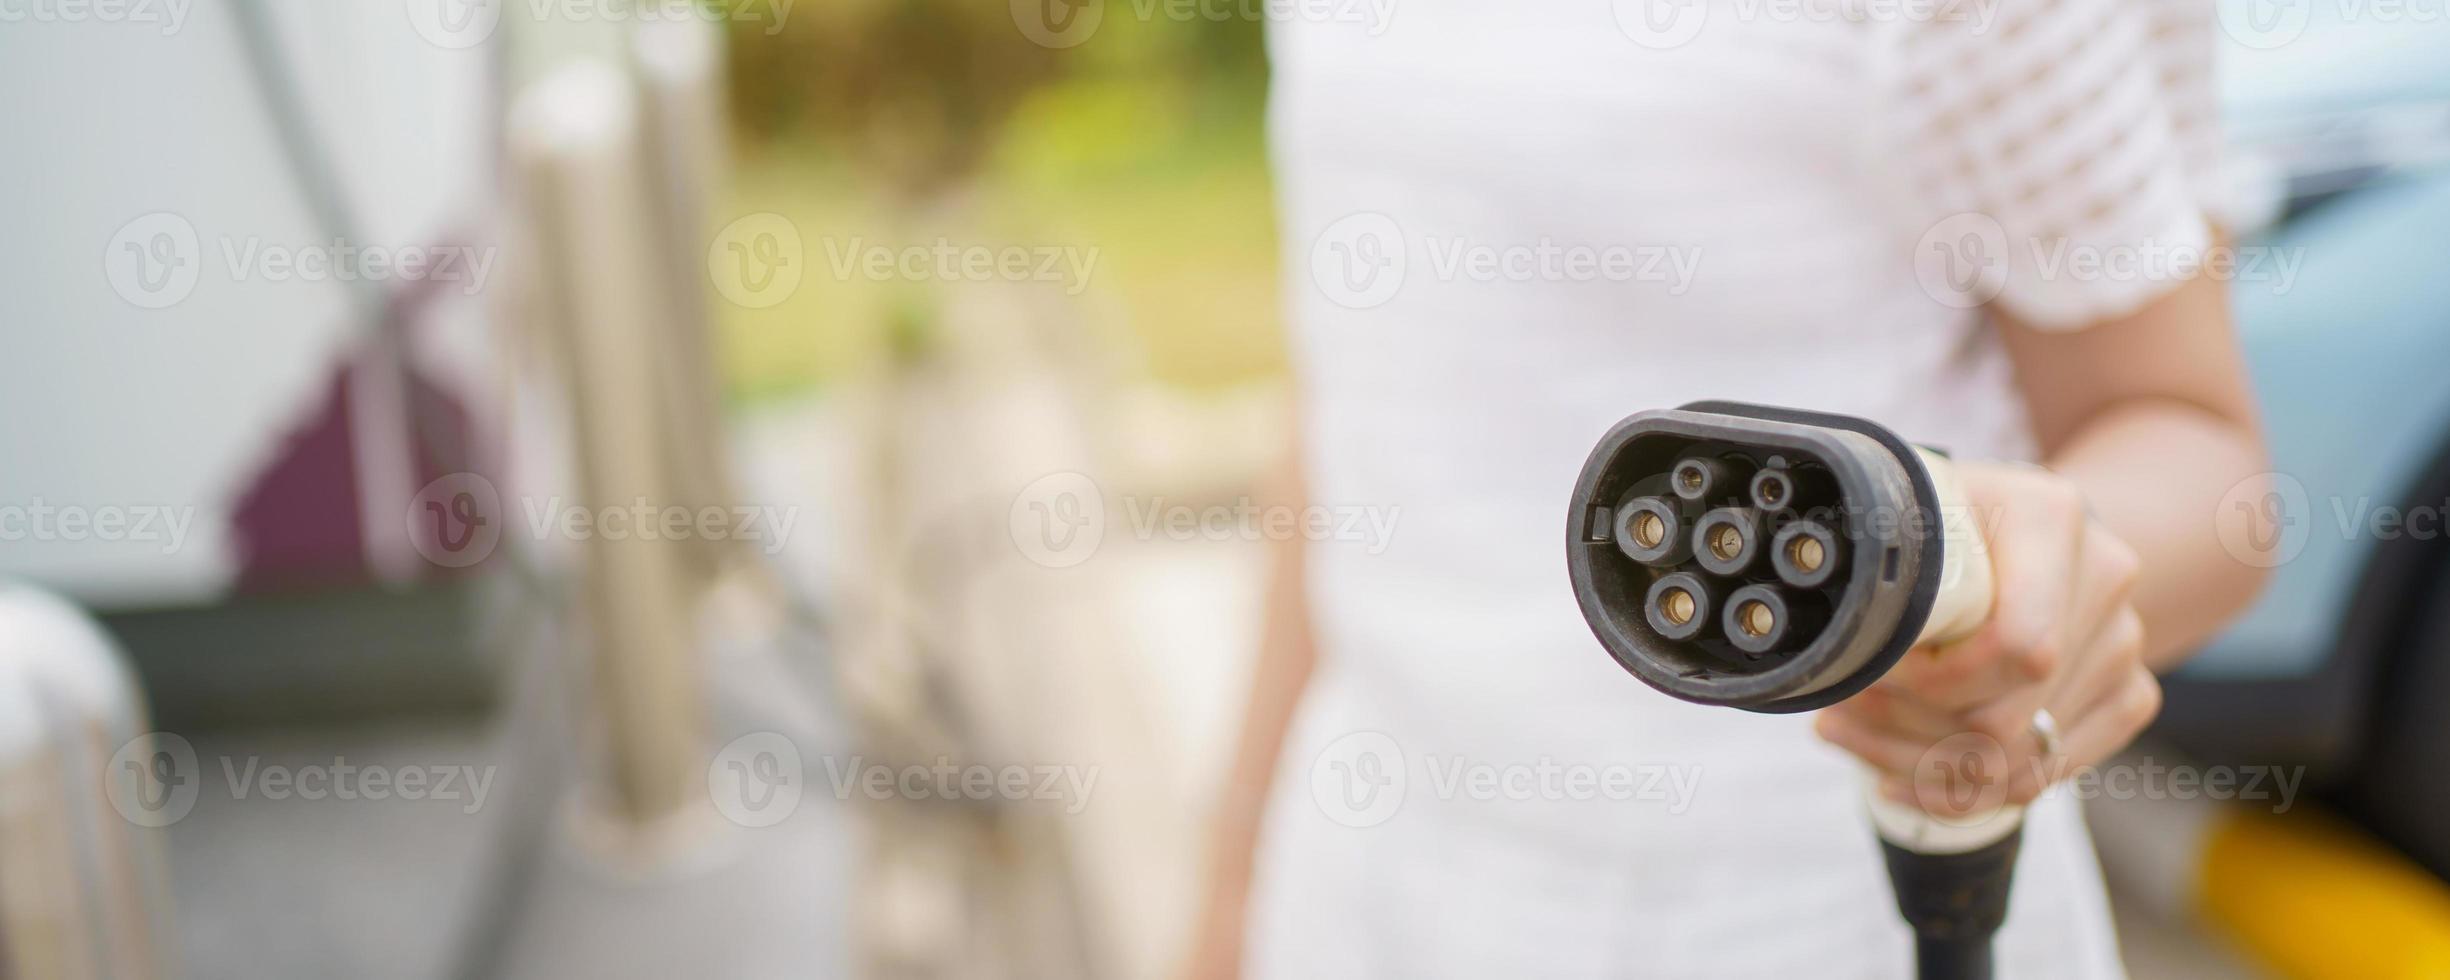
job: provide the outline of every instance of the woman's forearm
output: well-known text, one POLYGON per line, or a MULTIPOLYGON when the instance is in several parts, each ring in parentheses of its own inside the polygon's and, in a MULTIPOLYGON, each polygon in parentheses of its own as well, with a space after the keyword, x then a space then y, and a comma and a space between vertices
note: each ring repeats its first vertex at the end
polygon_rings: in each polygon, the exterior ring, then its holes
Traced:
POLYGON ((2269 535, 2260 506, 2223 514, 2235 501, 2262 502, 2257 480, 2269 468, 2243 354, 2232 323, 2225 282, 2198 276, 2132 313, 2072 331, 2031 329, 1997 310, 2047 464, 2079 485, 2098 519, 2135 551, 2141 562, 2134 601, 2146 631, 2145 660, 2157 670, 2172 668, 2249 603, 2265 578, 2265 569, 2230 552, 2269 535))
MULTIPOLYGON (((1224 980, 1241 975, 1241 947, 1259 832, 1286 733, 1311 676, 1315 658, 1305 579, 1303 541, 1296 535, 1272 543, 1261 640, 1232 767, 1220 791, 1211 824, 1207 890, 1193 940, 1188 976, 1197 980, 1224 980)), ((1265 494, 1270 505, 1288 505, 1297 513, 1304 502, 1299 472, 1289 464, 1265 494)))
POLYGON ((2228 418, 2201 406, 2174 400, 2141 398, 2110 407, 2072 435, 2047 463, 2082 487, 2099 520, 2118 534, 2142 559, 2133 600, 2146 625, 2146 660, 2158 670, 2173 668, 2248 604, 2265 579, 2265 569, 2232 553, 2221 532, 2220 521, 2231 521, 2233 537, 2253 533, 2236 528, 2265 519, 2258 505, 2228 516, 2219 511, 2242 500, 2260 505, 2263 493, 2253 484, 2267 468, 2262 444, 2250 421, 2228 418))

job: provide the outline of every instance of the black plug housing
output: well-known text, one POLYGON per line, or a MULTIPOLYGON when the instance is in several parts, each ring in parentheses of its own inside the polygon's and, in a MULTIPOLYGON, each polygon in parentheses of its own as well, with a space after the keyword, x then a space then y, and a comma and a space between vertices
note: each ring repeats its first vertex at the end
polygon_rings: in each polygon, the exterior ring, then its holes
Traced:
POLYGON ((1684 700, 1778 713, 1808 710, 1836 702, 1877 680, 1914 643, 1935 601, 1942 558, 1938 491, 1914 448, 1875 422, 1847 416, 1715 401, 1634 415, 1615 426, 1589 455, 1569 506, 1568 570, 1577 599, 1594 634, 1621 666, 1655 688, 1684 700), (1658 604, 1697 598, 1710 615, 1658 604))

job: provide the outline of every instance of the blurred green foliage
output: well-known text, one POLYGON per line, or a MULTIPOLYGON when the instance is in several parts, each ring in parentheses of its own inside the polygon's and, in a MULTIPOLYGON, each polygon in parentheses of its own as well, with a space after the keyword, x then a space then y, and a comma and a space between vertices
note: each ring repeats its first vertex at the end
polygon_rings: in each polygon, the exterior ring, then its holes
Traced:
MULTIPOLYGON (((1022 33, 1007 0, 803 0, 776 34, 763 23, 738 22, 731 38, 731 108, 741 139, 731 213, 782 212, 814 239, 908 244, 946 235, 967 242, 1096 248, 1099 266, 1077 315, 1122 320, 1089 326, 1135 339, 1160 379, 1191 385, 1229 384, 1281 370, 1273 213, 1262 142, 1266 79, 1262 24, 1243 17, 1175 19, 1147 0, 1109 0, 1095 34, 1077 47, 1051 50, 1022 33)), ((927 284, 843 282, 819 277, 774 310, 726 310, 727 366, 740 395, 755 397, 823 382, 878 347, 879 331, 907 331, 931 309, 927 284)))

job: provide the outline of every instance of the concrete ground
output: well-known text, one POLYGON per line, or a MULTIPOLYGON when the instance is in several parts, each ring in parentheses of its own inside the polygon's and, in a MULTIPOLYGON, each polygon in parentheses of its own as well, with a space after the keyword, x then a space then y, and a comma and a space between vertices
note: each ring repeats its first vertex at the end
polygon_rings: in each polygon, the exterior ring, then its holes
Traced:
MULTIPOLYGON (((575 807, 556 782, 531 778, 494 734, 466 724, 396 724, 354 731, 195 737, 205 783, 195 810, 170 829, 173 895, 183 975, 191 980, 333 977, 398 980, 491 975, 513 980, 593 980, 626 977, 829 977, 846 975, 844 890, 856 846, 845 810, 824 792, 808 792, 789 816, 771 827, 741 827, 708 812, 693 834, 698 846, 663 868, 641 871, 604 858, 573 833, 575 807), (365 771, 463 773, 448 787, 431 778, 427 800, 305 799, 265 774, 343 767, 365 771), (524 897, 508 910, 485 896, 506 866, 531 869, 524 897), (535 819, 542 807, 542 837, 522 835, 514 824, 535 819), (494 932, 506 932, 490 957, 472 952, 494 932)), ((786 731, 733 705, 735 730, 786 731)), ((812 758, 823 747, 794 735, 812 758)))

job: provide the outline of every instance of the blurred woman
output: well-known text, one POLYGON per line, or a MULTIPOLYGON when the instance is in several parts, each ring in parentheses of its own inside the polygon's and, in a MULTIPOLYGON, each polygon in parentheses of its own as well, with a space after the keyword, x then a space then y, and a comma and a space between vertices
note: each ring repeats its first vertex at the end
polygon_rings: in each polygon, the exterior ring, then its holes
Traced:
POLYGON ((1371 22, 1296 5, 1272 25, 1274 143, 1301 403, 1298 464, 1283 483, 1290 504, 1379 508, 1401 516, 1384 550, 1333 540, 1283 546, 1237 768, 1218 823, 1215 881, 1193 972, 1278 977, 1903 977, 1911 960, 1858 795, 1865 763, 1903 800, 1922 751, 1952 732, 1984 731, 2010 751, 2010 798, 2033 801, 2010 916, 1997 942, 2003 976, 2100 978, 2122 974, 2098 870, 2074 799, 2043 792, 2051 774, 2103 760, 2135 736, 2159 706, 2155 679, 2248 602, 2259 576, 2222 551, 2215 504, 2263 470, 2263 454, 2222 290, 2185 260, 2214 245, 2210 5, 2172 0, 1798 4, 1722 2, 1494 3, 1428 0, 1371 22), (1868 416, 1965 462, 2001 588, 1986 631, 1940 658, 1920 650, 1873 691, 1815 715, 1761 715, 1678 703, 1625 676, 1589 635, 1566 586, 1560 547, 1568 491, 1594 441, 1623 415, 1707 396, 1868 416), (2058 723, 2055 755, 2032 726, 2043 709, 2058 723))

